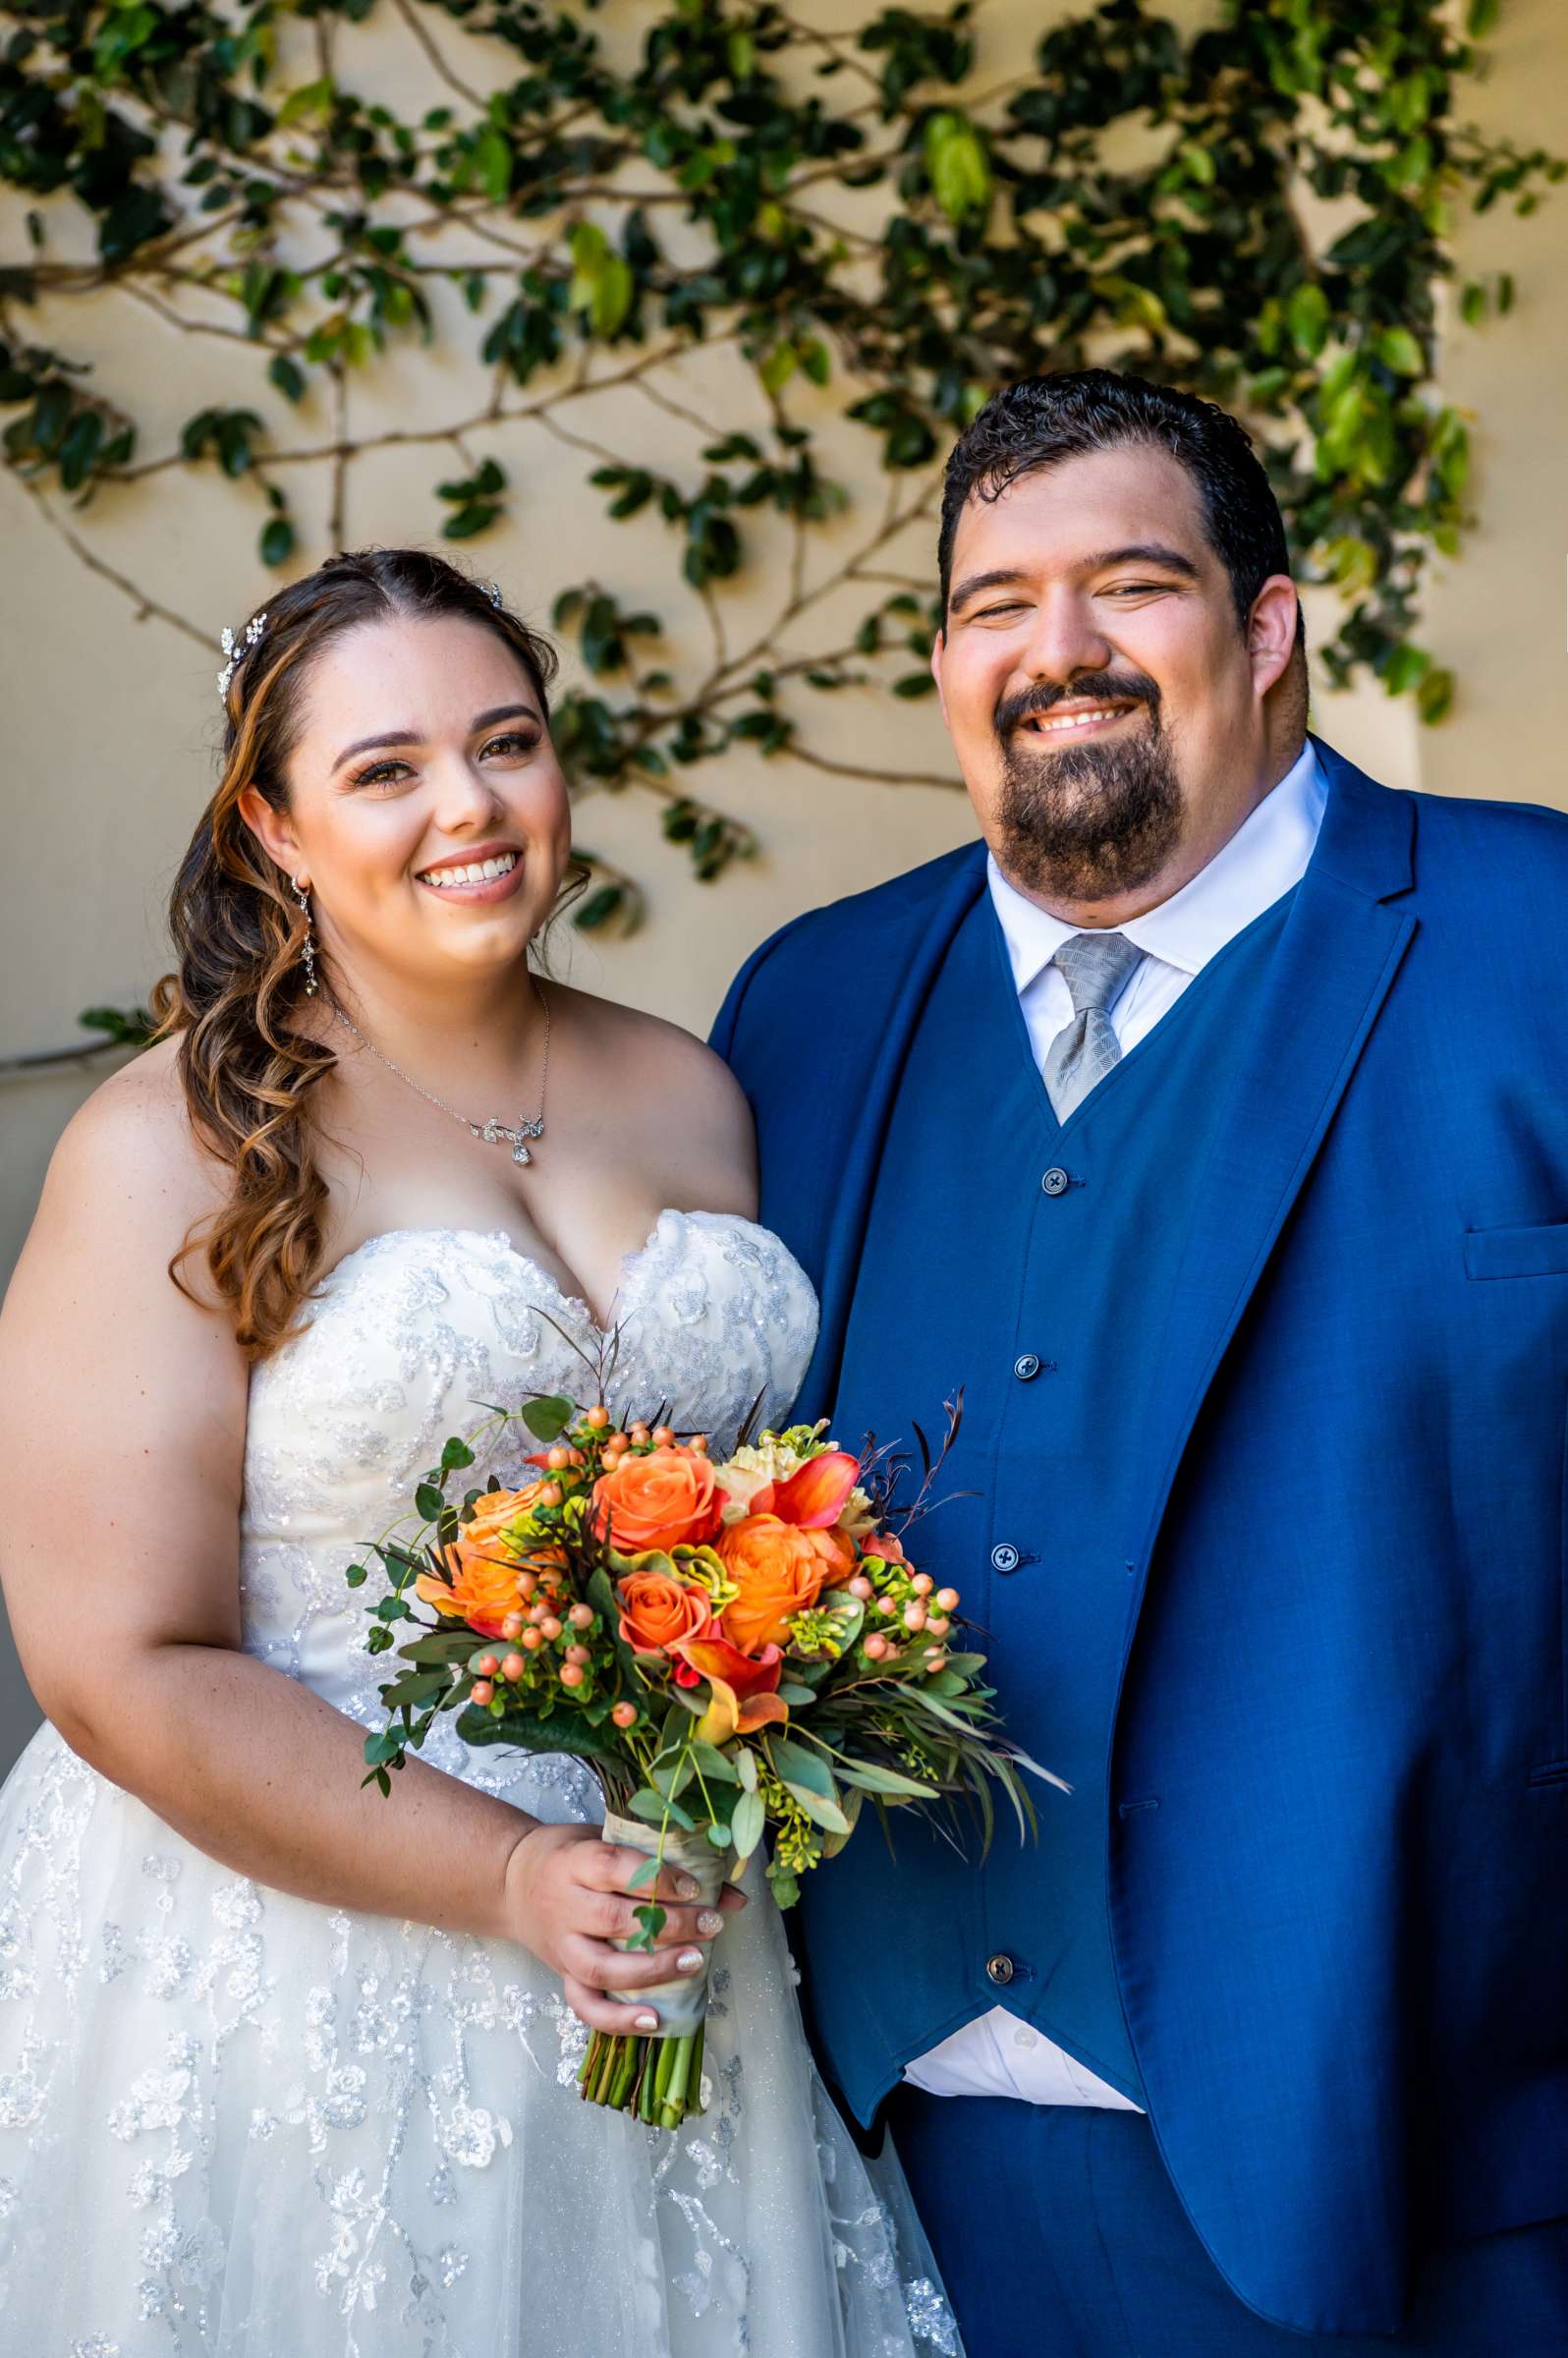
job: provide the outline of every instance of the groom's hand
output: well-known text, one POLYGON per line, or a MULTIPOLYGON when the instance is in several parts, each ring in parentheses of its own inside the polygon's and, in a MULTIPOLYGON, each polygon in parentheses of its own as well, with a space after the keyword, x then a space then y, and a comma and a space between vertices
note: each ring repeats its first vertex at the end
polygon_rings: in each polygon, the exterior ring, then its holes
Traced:
POLYGON ((657 2029, 657 2010, 637 1998, 642 1990, 700 1970, 705 1948, 722 1927, 724 1913, 746 1906, 745 1894, 727 1885, 713 1908, 700 1904, 696 1882, 676 1869, 665 1868, 654 1886, 632 1890, 632 1879, 646 1862, 642 1852, 603 1842, 595 1826, 536 1825, 519 1839, 508 1860, 504 1917, 509 1934, 560 1976, 568 2004, 588 2027, 614 2034, 657 2029), (630 1953, 611 1944, 641 1932, 637 1910, 656 1898, 667 1914, 658 1948, 630 1953))

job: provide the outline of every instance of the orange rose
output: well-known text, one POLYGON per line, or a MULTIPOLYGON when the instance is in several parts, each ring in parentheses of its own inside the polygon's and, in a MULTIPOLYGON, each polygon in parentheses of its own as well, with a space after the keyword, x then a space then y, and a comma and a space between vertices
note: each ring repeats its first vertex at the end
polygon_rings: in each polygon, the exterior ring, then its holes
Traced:
POLYGON ((710 1600, 701 1590, 690 1588, 662 1571, 647 1569, 631 1572, 617 1584, 622 1606, 620 1633, 624 1642, 640 1653, 667 1652, 708 1631, 712 1620, 710 1600))
POLYGON ((784 1645, 788 1636, 788 1621, 794 1614, 815 1604, 824 1587, 848 1574, 853 1565, 853 1550, 834 1531, 801 1528, 767 1514, 754 1515, 723 1530, 715 1548, 738 1593, 721 1613, 722 1627, 735 1644, 751 1654, 769 1644, 784 1645))
POLYGON ((482 1635, 499 1637, 502 1620, 519 1606, 518 1575, 525 1563, 536 1571, 565 1566, 559 1550, 532 1543, 517 1548, 503 1535, 532 1506, 541 1485, 535 1482, 519 1490, 493 1490, 476 1499, 473 1518, 445 1551, 444 1560, 453 1577, 450 1588, 434 1574, 420 1574, 415 1582, 417 1596, 444 1615, 467 1622, 482 1635))
POLYGON ((607 1538, 620 1553, 632 1555, 682 1544, 702 1545, 719 1530, 724 1498, 708 1459, 667 1446, 644 1454, 631 1453, 597 1479, 593 1492, 594 1529, 601 1539, 607 1538))

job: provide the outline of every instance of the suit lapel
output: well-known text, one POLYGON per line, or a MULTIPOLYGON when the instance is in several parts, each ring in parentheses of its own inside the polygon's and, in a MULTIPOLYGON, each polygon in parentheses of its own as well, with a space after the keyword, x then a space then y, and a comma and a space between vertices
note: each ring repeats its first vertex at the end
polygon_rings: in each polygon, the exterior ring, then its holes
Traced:
POLYGON ((803 1254, 816 1277, 820 1314, 816 1351, 799 1395, 806 1413, 830 1412, 836 1395, 847 1327, 871 1203, 890 1118, 914 1034, 956 933, 985 888, 984 847, 980 847, 954 865, 935 901, 924 899, 901 915, 890 938, 874 945, 864 939, 857 944, 857 972, 853 988, 857 1036, 878 1043, 857 1097, 856 1118, 839 1153, 823 1155, 820 1136, 815 1143, 812 1183, 818 1194, 821 1221, 819 1251, 803 1254))
POLYGON ((1139 1577, 1144 1575, 1184 1449, 1210 1384, 1316 1155, 1412 937, 1417 921, 1397 900, 1411 889, 1415 805, 1410 797, 1379 786, 1319 743, 1329 792, 1319 838, 1289 914, 1214 1142, 1179 1270, 1166 1327, 1160 1404, 1146 1436, 1152 1492, 1139 1577))

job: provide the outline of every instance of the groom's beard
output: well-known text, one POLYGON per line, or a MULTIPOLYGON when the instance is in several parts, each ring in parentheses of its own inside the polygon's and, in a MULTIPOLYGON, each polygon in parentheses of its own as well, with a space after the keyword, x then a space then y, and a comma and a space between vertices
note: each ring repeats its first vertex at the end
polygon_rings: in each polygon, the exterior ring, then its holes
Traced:
POLYGON ((1133 699, 1146 707, 1143 723, 1124 739, 1053 749, 1020 725, 1026 715, 1045 713, 1070 693, 1027 691, 998 707, 997 724, 1003 747, 1002 778, 996 813, 1001 839, 995 850, 1003 871, 1026 887, 1059 901, 1092 904, 1147 885, 1168 862, 1182 832, 1183 801, 1170 745, 1160 725, 1158 691, 1148 677, 1102 675, 1092 685, 1107 701, 1133 699))

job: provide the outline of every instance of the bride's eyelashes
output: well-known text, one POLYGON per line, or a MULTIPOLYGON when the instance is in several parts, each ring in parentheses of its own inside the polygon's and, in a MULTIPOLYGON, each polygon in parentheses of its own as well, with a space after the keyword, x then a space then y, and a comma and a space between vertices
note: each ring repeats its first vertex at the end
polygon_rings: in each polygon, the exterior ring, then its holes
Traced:
MULTIPOLYGON (((368 763, 361 769, 351 773, 348 782, 351 790, 376 786, 393 787, 416 775, 410 764, 394 758, 368 763)), ((529 732, 506 732, 486 741, 480 752, 481 758, 500 748, 512 749, 517 758, 526 759, 537 751, 540 741, 536 733, 529 732)))

